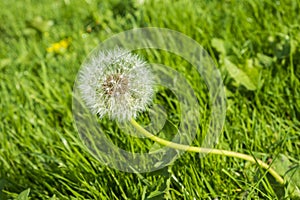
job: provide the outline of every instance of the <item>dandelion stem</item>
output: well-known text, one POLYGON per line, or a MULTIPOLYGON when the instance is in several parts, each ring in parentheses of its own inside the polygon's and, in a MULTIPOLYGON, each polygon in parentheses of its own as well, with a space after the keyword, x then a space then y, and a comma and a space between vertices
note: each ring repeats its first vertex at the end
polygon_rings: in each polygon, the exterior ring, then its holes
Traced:
POLYGON ((283 185, 284 184, 284 180, 272 167, 265 163, 261 160, 245 154, 226 150, 215 149, 207 148, 196 147, 185 145, 174 143, 163 139, 156 136, 152 134, 146 130, 141 126, 133 119, 130 120, 131 124, 139 131, 144 135, 150 139, 162 145, 164 145, 175 149, 182 150, 190 152, 205 153, 209 153, 217 155, 221 155, 231 157, 237 158, 249 161, 253 163, 256 163, 261 167, 265 169, 274 177, 277 182, 283 185))

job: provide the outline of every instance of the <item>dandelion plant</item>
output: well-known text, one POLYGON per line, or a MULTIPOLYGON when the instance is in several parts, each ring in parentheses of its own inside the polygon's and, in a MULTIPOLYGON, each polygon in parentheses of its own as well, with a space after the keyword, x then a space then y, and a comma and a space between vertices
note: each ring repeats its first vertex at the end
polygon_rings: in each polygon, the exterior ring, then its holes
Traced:
POLYGON ((272 167, 260 160, 252 156, 241 153, 218 149, 195 147, 172 142, 156 136, 142 127, 135 119, 140 112, 146 111, 146 109, 151 103, 154 93, 154 83, 153 75, 147 66, 147 63, 137 55, 127 50, 119 48, 116 48, 108 51, 101 51, 88 62, 84 64, 82 71, 80 73, 78 82, 80 92, 85 103, 92 113, 101 118, 107 115, 110 119, 122 122, 126 121, 131 123, 139 132, 148 138, 162 145, 175 149, 191 152, 204 153, 208 153, 243 159, 257 164, 269 172, 280 184, 284 184, 284 180, 272 167))

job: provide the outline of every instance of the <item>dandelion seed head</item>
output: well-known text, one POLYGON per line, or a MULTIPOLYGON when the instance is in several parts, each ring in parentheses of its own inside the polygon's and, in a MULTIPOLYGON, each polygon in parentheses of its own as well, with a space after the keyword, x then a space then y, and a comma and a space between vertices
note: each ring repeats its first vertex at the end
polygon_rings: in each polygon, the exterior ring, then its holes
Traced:
POLYGON ((87 106, 93 113, 98 115, 102 119, 106 114, 109 118, 121 121, 125 121, 136 117, 138 113, 144 111, 151 102, 153 94, 153 76, 145 61, 141 59, 138 55, 134 54, 127 50, 119 48, 114 49, 106 52, 100 51, 95 54, 88 61, 83 64, 79 77, 79 88, 83 99, 87 106))

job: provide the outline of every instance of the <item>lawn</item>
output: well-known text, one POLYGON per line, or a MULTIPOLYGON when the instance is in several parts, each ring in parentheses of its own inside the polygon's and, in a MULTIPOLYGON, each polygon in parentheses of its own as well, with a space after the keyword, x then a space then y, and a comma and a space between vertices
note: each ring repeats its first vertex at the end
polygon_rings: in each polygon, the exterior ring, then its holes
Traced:
MULTIPOLYGON (((110 1, 78 0, 30 0, 16 1, 0 0, 0 118, 0 199, 180 199, 300 199, 300 1, 296 0, 239 0, 213 1, 165 0, 114 0, 110 1), (241 159, 210 154, 204 157, 197 153, 185 152, 171 164, 159 170, 145 173, 130 173, 118 170, 102 163, 88 151, 80 138, 73 115, 72 102, 73 87, 80 67, 89 53, 103 41, 118 33, 135 28, 156 27, 171 29, 182 33, 198 42, 209 54, 220 72, 226 95, 226 116, 224 125, 215 148, 248 154, 269 164, 284 178, 285 184, 281 186, 266 170, 257 165, 241 159)), ((195 75, 195 70, 182 67, 188 65, 185 60, 175 55, 162 51, 135 51, 150 62, 166 65, 181 73, 194 90, 200 106, 201 118, 198 122, 200 127, 195 133, 195 139, 191 145, 200 147, 209 121, 211 109, 208 91, 202 78, 195 75)), ((101 122, 109 138, 118 146, 129 152, 147 152, 153 141, 124 134, 115 123, 106 119, 101 122)), ((165 126, 170 133, 163 136, 169 140, 180 124, 176 96, 165 89, 160 89, 154 101, 166 108, 168 122, 165 126)), ((137 119, 141 123, 147 119, 146 113, 137 119)))

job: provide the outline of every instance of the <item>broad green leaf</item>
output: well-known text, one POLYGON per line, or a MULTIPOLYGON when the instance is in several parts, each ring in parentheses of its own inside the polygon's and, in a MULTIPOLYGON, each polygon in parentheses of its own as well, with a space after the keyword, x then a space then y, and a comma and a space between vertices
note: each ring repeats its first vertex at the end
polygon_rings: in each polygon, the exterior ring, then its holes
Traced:
POLYGON ((254 85, 256 85, 256 83, 258 83, 260 73, 259 72, 259 67, 256 66, 254 62, 254 59, 248 59, 247 58, 245 67, 243 71, 247 74, 254 85))
POLYGON ((228 59, 226 58, 224 58, 224 65, 229 74, 237 83, 242 85, 246 87, 249 90, 255 90, 256 88, 256 86, 251 79, 245 72, 240 69, 233 63, 228 59))
POLYGON ((258 63, 256 64, 260 64, 266 67, 267 67, 271 66, 273 62, 273 58, 263 54, 259 53, 257 53, 256 58, 257 56, 257 61, 258 63))
POLYGON ((156 197, 156 199, 159 195, 161 198, 163 194, 164 195, 165 192, 163 191, 154 191, 150 193, 148 197, 147 195, 147 199, 153 198, 156 197))
POLYGON ((280 154, 276 160, 272 163, 272 166, 276 171, 278 173, 282 176, 284 177, 288 184, 288 190, 292 197, 296 198, 300 198, 300 166, 295 166, 288 158, 288 157, 282 154, 280 154))
POLYGON ((28 200, 29 198, 30 188, 29 188, 25 190, 18 195, 17 200, 28 200))
POLYGON ((227 50, 225 42, 223 39, 215 38, 213 38, 211 42, 212 43, 212 47, 216 49, 217 51, 223 55, 226 55, 227 50))
POLYGON ((52 20, 43 20, 42 17, 39 16, 29 21, 27 21, 27 25, 32 28, 42 33, 48 31, 50 28, 54 23, 52 20))

